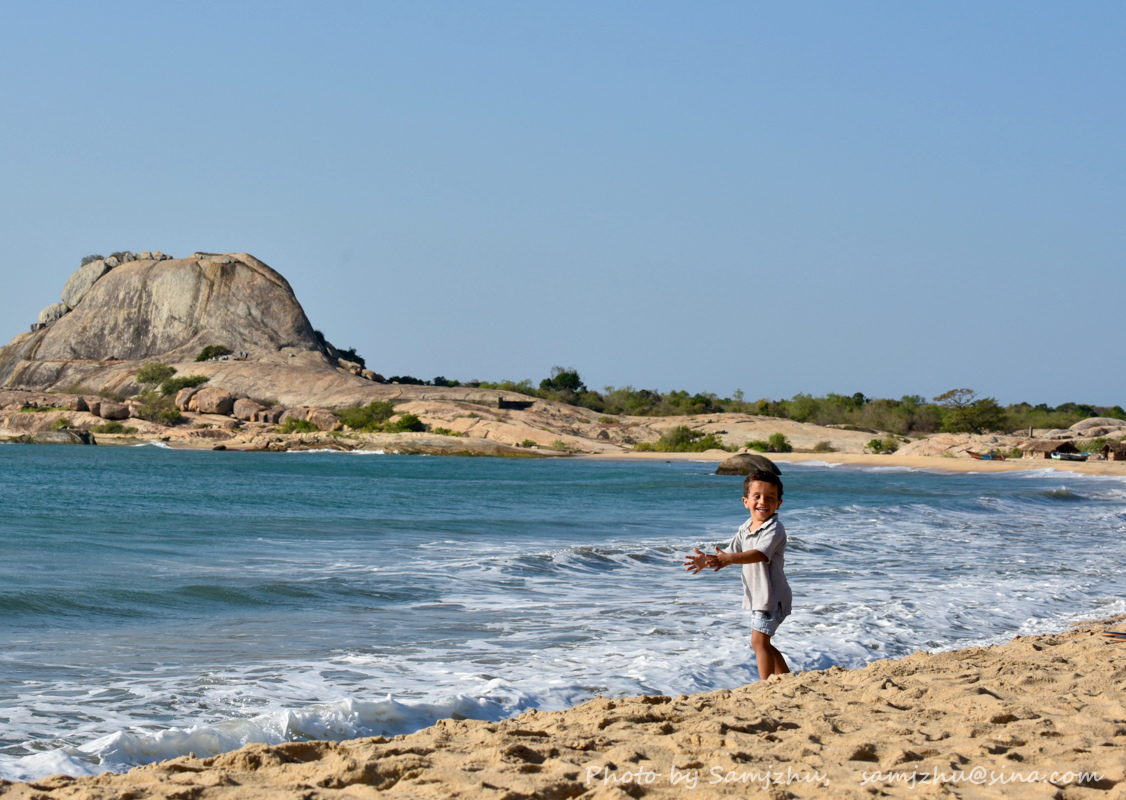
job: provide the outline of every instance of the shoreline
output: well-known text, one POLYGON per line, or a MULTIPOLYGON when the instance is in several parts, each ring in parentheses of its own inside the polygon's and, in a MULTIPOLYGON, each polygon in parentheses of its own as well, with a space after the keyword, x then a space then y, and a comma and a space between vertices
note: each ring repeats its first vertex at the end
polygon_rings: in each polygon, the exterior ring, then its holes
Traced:
MULTIPOLYGON (((819 462, 833 465, 865 467, 896 467, 966 473, 992 473, 1049 469, 1103 476, 1126 476, 1126 462, 1101 461, 1089 462, 1073 462, 1044 459, 1014 459, 1003 461, 980 461, 975 459, 928 456, 910 456, 840 453, 791 453, 762 453, 777 464, 819 462)), ((671 452, 667 453, 650 451, 603 454, 579 454, 571 457, 586 460, 702 461, 719 463, 734 454, 726 451, 711 450, 700 453, 671 452)))
POLYGON ((1100 797, 1120 798, 1126 777, 1126 710, 1120 697, 1121 676, 1126 673, 1126 644, 1099 635, 1103 627, 1124 628, 1122 616, 1077 624, 1066 632, 1014 638, 1007 644, 910 655, 849 670, 839 667, 771 678, 740 687, 692 695, 598 698, 557 713, 532 710, 499 722, 446 719, 413 734, 335 742, 293 742, 274 746, 254 744, 209 758, 184 757, 84 779, 58 775, 27 783, 0 783, 0 798, 88 800, 110 797, 275 798, 377 797, 387 791, 422 798, 483 797, 577 797, 622 800, 630 796, 668 797, 734 797, 782 784, 791 797, 871 797, 916 797, 937 774, 956 796, 1004 796, 1008 783, 1036 784, 1047 798, 1066 786, 1115 791, 1100 797))

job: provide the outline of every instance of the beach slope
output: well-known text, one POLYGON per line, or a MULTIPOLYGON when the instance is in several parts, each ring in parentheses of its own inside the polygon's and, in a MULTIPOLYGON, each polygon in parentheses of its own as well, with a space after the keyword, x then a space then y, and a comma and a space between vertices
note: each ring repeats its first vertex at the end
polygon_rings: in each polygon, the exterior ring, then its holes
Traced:
POLYGON ((597 699, 563 712, 532 712, 498 723, 447 720, 406 737, 248 746, 210 759, 183 758, 137 768, 125 774, 76 779, 58 775, 30 784, 0 784, 0 798, 20 798, 370 798, 377 797, 454 798, 799 797, 961 797, 1126 798, 1126 645, 1099 635, 1105 623, 1085 624, 1063 634, 1016 638, 1008 644, 879 661, 858 670, 831 669, 781 677, 739 688, 689 696, 597 699))

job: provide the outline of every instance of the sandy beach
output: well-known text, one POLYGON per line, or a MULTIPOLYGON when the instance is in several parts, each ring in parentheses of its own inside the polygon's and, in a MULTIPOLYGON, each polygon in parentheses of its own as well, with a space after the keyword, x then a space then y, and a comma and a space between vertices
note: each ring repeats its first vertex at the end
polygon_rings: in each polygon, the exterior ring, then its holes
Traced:
POLYGON ((781 676, 735 689, 678 697, 599 698, 563 712, 531 712, 497 723, 449 719, 411 735, 336 743, 304 742, 275 746, 253 745, 209 759, 182 758, 91 778, 50 777, 30 784, 1 784, 0 797, 17 799, 186 798, 364 798, 390 796, 429 798, 823 797, 1126 798, 1126 644, 1100 635, 1106 626, 1125 627, 1119 619, 1083 624, 1065 633, 1012 639, 1008 644, 883 660, 855 670, 833 669, 781 676))

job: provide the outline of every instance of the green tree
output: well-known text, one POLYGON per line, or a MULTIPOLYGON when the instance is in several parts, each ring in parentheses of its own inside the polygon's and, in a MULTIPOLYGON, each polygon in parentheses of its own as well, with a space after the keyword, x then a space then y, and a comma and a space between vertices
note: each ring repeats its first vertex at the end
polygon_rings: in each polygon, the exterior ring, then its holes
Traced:
POLYGON ((176 369, 167 364, 160 362, 151 362, 142 366, 135 375, 135 379, 138 383, 145 384, 159 384, 171 378, 176 373, 176 369))
POLYGON ((585 390, 586 388, 577 371, 572 367, 554 366, 551 371, 551 377, 541 381, 540 388, 546 390, 554 391, 562 393, 567 391, 577 394, 585 390))
POLYGON ((1005 412, 997 403, 994 398, 979 398, 974 390, 965 388, 951 390, 934 398, 934 402, 943 407, 943 417, 942 430, 949 432, 971 432, 977 434, 1002 428, 1005 421, 1005 412))

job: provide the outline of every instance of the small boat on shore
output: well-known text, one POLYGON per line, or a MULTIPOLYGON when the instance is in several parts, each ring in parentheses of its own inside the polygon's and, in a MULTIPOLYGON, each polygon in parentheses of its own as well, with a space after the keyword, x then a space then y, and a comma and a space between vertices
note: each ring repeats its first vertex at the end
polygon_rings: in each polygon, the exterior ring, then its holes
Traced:
POLYGON ((1049 455, 1053 460, 1066 461, 1073 461, 1084 462, 1088 460, 1090 454, 1084 453, 1069 453, 1053 452, 1049 455))
POLYGON ((969 456, 977 460, 993 460, 1002 461, 1006 460, 1006 456, 1002 455, 988 454, 981 454, 971 451, 967 451, 969 456))

